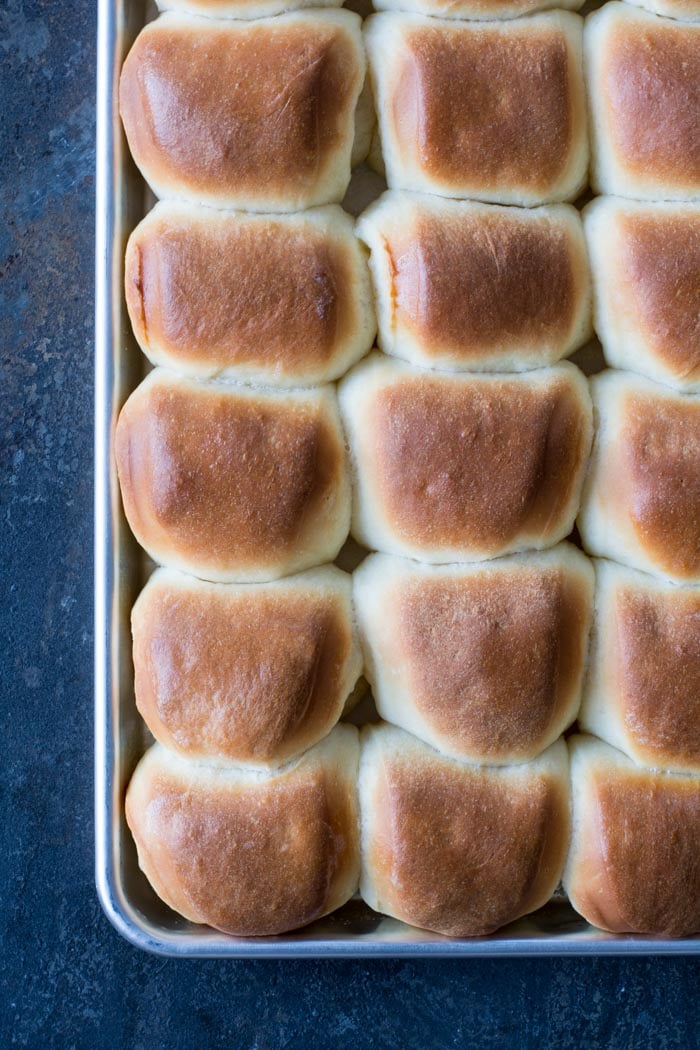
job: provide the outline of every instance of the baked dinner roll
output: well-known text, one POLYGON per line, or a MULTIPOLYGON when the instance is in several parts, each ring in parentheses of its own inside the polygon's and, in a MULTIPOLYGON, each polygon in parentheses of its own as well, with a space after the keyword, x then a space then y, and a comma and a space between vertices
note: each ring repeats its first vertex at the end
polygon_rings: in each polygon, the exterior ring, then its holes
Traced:
POLYGON ((340 724, 326 739, 292 763, 267 775, 228 763, 199 763, 190 761, 156 743, 137 766, 126 795, 126 819, 136 842, 140 866, 157 894, 173 909, 192 922, 205 924, 237 936, 275 935, 303 926, 343 905, 357 889, 359 873, 358 814, 356 783, 359 753, 357 728, 340 724))
POLYGON ((517 18, 522 15, 555 8, 577 10, 582 6, 584 0, 374 0, 374 7, 378 10, 399 10, 448 19, 488 20, 517 18))
POLYGON ((353 233, 353 220, 335 205, 292 216, 224 213, 184 203, 162 202, 134 230, 127 246, 125 283, 127 306, 137 341, 150 360, 193 376, 221 376, 285 386, 321 383, 339 377, 371 347, 375 332, 372 293, 365 252, 353 233))
POLYGON ((137 707, 155 738, 166 746, 193 758, 213 757, 253 766, 280 764, 316 743, 334 727, 361 673, 362 659, 354 627, 350 576, 329 565, 272 583, 232 585, 206 583, 165 568, 154 572, 132 610, 133 651, 137 707))
POLYGON ((115 434, 115 451, 125 513, 136 538, 156 562, 218 582, 269 580, 334 559, 347 536, 350 513, 350 489, 335 397, 330 387, 290 392, 284 395, 267 390, 196 382, 156 368, 132 394, 121 411, 115 434))
POLYGON ((567 543, 545 553, 518 555, 483 565, 432 566, 381 554, 372 555, 355 571, 353 585, 366 668, 379 714, 443 752, 472 761, 499 765, 530 760, 552 743, 573 722, 577 714, 590 619, 594 575, 588 559, 567 543))
POLYGON ((294 10, 310 8, 333 8, 341 6, 342 0, 156 0, 160 11, 182 11, 210 18, 258 19, 294 10))
POLYGON ((353 535, 364 546, 429 562, 476 561, 519 550, 552 546, 567 535, 573 525, 591 440, 591 407, 585 378, 573 365, 565 364, 517 376, 433 373, 375 354, 357 366, 340 384, 339 399, 354 468, 353 535))
POLYGON ((658 381, 689 391, 700 391, 700 205, 685 203, 642 203, 607 197, 594 200, 584 211, 584 223, 593 271, 595 324, 609 363, 615 367, 643 373, 658 381))
POLYGON ((607 561, 596 561, 595 623, 588 674, 579 720, 581 728, 591 732, 628 754, 637 762, 662 769, 700 774, 700 587, 680 588, 607 561))
POLYGON ((573 812, 572 838, 564 876, 564 886, 574 908, 595 926, 617 933, 636 933, 675 937, 700 932, 700 778, 669 774, 638 767, 618 751, 593 737, 582 736, 569 739, 573 812))
POLYGON ((582 228, 578 213, 567 204, 532 209, 510 208, 390 191, 360 217, 357 232, 371 250, 371 265, 379 318, 381 348, 386 352, 427 367, 461 370, 520 371, 552 364, 584 343, 591 335, 589 274, 582 228))
POLYGON ((624 3, 607 3, 587 19, 584 44, 591 119, 592 153, 592 185, 597 192, 636 198, 693 200, 700 196, 700 26, 662 19, 624 3))
POLYGON ((700 583, 700 396, 681 395, 630 373, 607 371, 591 380, 591 389, 598 427, 581 505, 579 528, 585 549, 591 554, 608 558, 679 582, 700 583))
POLYGON ((293 14, 251 22, 221 21, 193 18, 172 11, 143 28, 125 61, 120 81, 120 111, 133 158, 156 195, 221 206, 258 211, 293 211, 342 199, 349 181, 355 110, 364 81, 365 64, 358 16, 351 12, 327 10, 293 14))
POLYGON ((370 17, 365 24, 365 36, 375 95, 388 187, 511 204, 531 205, 576 198, 586 183, 588 154, 581 51, 582 21, 578 15, 559 11, 514 21, 483 24, 441 21, 417 15, 388 13, 370 17))
POLYGON ((565 861, 569 830, 569 790, 566 746, 560 739, 533 763, 503 768, 476 767, 444 756, 400 729, 382 725, 363 729, 359 781, 362 859, 361 894, 370 907, 414 925, 449 936, 462 937, 484 935, 544 905, 556 888, 565 861))

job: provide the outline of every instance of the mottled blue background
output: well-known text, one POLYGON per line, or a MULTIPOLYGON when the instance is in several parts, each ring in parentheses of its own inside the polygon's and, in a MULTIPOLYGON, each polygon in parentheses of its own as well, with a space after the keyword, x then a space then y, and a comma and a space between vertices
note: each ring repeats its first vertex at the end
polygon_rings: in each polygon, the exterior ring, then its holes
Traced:
POLYGON ((0 0, 0 301, 2 484, 2 767, 0 885, 2 889, 0 1046, 149 1048, 224 1045, 247 1048, 320 1047, 346 1043, 354 1047, 515 1046, 697 1048, 700 962, 687 959, 394 962, 178 962, 145 956, 121 940, 101 914, 93 884, 92 779, 92 369, 95 9, 87 0, 0 0))

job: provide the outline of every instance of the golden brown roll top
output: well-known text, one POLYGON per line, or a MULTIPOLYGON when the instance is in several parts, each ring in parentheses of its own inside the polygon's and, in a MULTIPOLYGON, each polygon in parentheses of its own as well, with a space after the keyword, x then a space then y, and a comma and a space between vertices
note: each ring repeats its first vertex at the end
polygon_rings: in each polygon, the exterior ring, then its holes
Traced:
POLYGON ((356 782, 359 751, 357 729, 343 724, 297 761, 266 775, 229 764, 203 764, 185 760, 158 744, 147 752, 134 773, 126 795, 126 818, 137 844, 139 864, 157 894, 174 910, 194 923, 204 923, 235 936, 273 935, 301 927, 343 905, 356 890, 359 876, 358 808, 356 782))
POLYGON ((388 187, 511 204, 531 205, 560 200, 573 200, 586 184, 588 153, 581 53, 582 19, 562 11, 501 23, 475 24, 442 21, 411 14, 383 14, 371 17, 365 24, 365 37, 375 95, 388 187))
POLYGON ((567 535, 574 521, 591 439, 591 409, 585 378, 569 363, 519 376, 491 376, 430 373, 375 354, 356 367, 340 384, 339 399, 354 468, 353 535, 361 543, 378 550, 435 562, 482 560, 518 550, 551 546, 567 535))
POLYGON ((700 396, 681 395, 630 373, 607 371, 590 382, 598 427, 582 501, 578 527, 587 552, 684 583, 700 583, 700 396))
POLYGON ((126 256, 125 293, 131 321, 138 343, 153 363, 166 365, 192 376, 210 377, 216 375, 285 386, 321 383, 339 377, 371 347, 375 331, 372 293, 364 250, 353 234, 353 220, 338 207, 326 207, 295 216, 231 214, 175 202, 162 202, 142 221, 129 238, 126 256))
POLYGON ((398 10, 446 19, 490 20, 514 18, 553 8, 577 10, 582 6, 582 0, 375 0, 374 6, 377 11, 398 10))
POLYGON ((503 768, 475 767, 441 755, 408 734, 393 727, 382 725, 363 729, 359 781, 362 851, 361 895, 372 908, 417 926, 450 936, 465 937, 487 934, 543 905, 551 897, 560 878, 566 854, 569 829, 569 791, 566 746, 559 740, 533 763, 503 768))
POLYGON ((335 558, 347 535, 350 512, 350 493, 343 442, 334 394, 330 388, 280 393, 212 383, 198 383, 157 369, 131 394, 120 415, 115 434, 115 452, 125 512, 137 540, 157 562, 216 582, 270 580, 335 558))
POLYGON ((584 41, 591 122, 592 150, 592 185, 597 192, 629 197, 665 200, 700 198, 700 26, 671 21, 617 2, 606 4, 587 19, 584 41))
POLYGON ((251 22, 221 21, 193 18, 172 12, 143 28, 125 61, 120 81, 120 110, 131 153, 156 195, 256 211, 293 211, 341 199, 349 183, 355 109, 366 73, 358 16, 348 11, 304 12, 251 22))
POLYGON ((616 933, 635 933, 677 937, 700 932, 700 778, 658 772, 638 767, 616 750, 590 736, 570 738, 573 817, 572 839, 564 876, 564 886, 575 909, 594 925, 616 933))
POLYGON ((598 198, 584 210, 584 222, 591 261, 595 298, 595 324, 609 363, 614 367, 640 372, 652 378, 687 391, 700 391, 700 205, 685 203, 642 203, 613 198, 598 198))
POLYGON ((133 650, 137 706, 152 733, 164 745, 192 758, 212 757, 253 766, 279 765, 316 743, 334 727, 362 671, 362 659, 354 628, 350 576, 330 565, 271 583, 251 585, 211 584, 161 568, 152 576, 132 610, 133 650))
POLYGON ((661 769, 700 774, 700 588, 677 587, 614 563, 600 560, 595 562, 596 574, 595 618, 589 669, 579 720, 580 728, 595 734, 629 755, 637 762, 661 769))
POLYGON ((571 206, 561 205, 528 210, 441 199, 425 195, 389 192, 360 217, 357 233, 371 249, 371 266, 379 318, 379 343, 385 352, 427 367, 481 371, 519 371, 554 363, 581 345, 590 335, 590 284, 583 232, 578 213, 571 206))
POLYGON ((485 565, 432 566, 380 554, 371 555, 354 573, 353 586, 366 669, 380 715, 447 754, 470 761, 500 765, 528 761, 549 746, 574 721, 578 709, 592 604, 593 572, 588 560, 568 543, 542 554, 517 555, 485 565))

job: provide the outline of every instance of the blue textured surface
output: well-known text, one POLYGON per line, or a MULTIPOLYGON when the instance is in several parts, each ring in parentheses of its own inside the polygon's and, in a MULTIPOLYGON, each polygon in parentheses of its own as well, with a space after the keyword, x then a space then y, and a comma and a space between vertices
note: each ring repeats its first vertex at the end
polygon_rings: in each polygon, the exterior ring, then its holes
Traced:
POLYGON ((698 1047, 700 962, 688 959, 326 963, 177 962, 146 956, 122 942, 101 914, 93 888, 92 781, 92 346, 94 105, 94 8, 87 0, 0 0, 0 171, 0 297, 3 599, 2 606, 2 851, 0 855, 2 978, 0 1046, 153 1048, 222 1045, 243 1048, 405 1046, 646 1047, 698 1047))

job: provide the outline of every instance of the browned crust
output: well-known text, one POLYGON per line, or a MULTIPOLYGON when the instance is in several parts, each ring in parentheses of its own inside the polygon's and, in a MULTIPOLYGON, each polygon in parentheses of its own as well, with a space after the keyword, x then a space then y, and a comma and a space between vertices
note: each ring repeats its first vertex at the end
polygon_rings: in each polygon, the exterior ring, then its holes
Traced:
POLYGON ((179 775, 164 767, 151 768, 127 794, 125 815, 138 847, 140 864, 157 892, 170 906, 194 922, 206 923, 227 933, 242 936, 278 934, 307 924, 337 905, 338 887, 349 881, 358 862, 357 814, 352 785, 335 772, 314 764, 267 782, 233 788, 179 775))
POLYGON ((148 550, 165 546, 176 556, 209 568, 260 566, 292 554, 316 526, 317 520, 336 498, 343 470, 343 447, 327 413, 316 403, 285 402, 282 398, 247 397, 223 388, 200 387, 163 378, 157 383, 147 382, 132 395, 120 414, 115 437, 115 452, 126 515, 137 538, 148 550))
POLYGON ((162 218, 134 231, 127 254, 125 282, 127 305, 138 338, 146 349, 162 347, 174 361, 212 371, 233 366, 265 367, 271 371, 294 372, 326 364, 336 349, 348 339, 358 319, 353 287, 356 277, 348 244, 322 226, 291 224, 269 218, 253 223, 222 217, 216 223, 193 217, 183 220, 166 213, 162 218))
POLYGON ((541 195, 562 178, 571 159, 576 133, 574 92, 569 47, 561 29, 535 26, 475 27, 459 32, 437 25, 407 27, 403 32, 402 60, 397 68, 390 106, 392 123, 398 137, 399 151, 406 163, 418 158, 423 172, 445 183, 466 184, 483 191, 515 185, 541 195))
POLYGON ((689 27, 644 16, 618 19, 607 33, 601 64, 598 90, 605 101, 611 145, 616 161, 629 174, 646 180, 651 176, 659 185, 700 187, 700 136, 698 132, 698 114, 700 110, 700 34, 689 27))
POLYGON ((494 572, 469 578, 403 580, 393 598, 397 613, 398 644, 405 657, 414 708, 429 726, 457 747, 490 756, 519 755, 533 750, 549 733, 570 703, 580 681, 590 612, 590 595, 580 579, 558 567, 516 569, 498 576, 494 572))
POLYGON ((700 575, 700 403, 679 398, 628 393, 625 398, 622 427, 616 445, 617 465, 607 482, 610 492, 624 496, 625 507, 638 541, 649 557, 666 571, 684 578, 700 575))
POLYGON ((353 641, 348 604, 340 593, 312 591, 264 590, 254 587, 234 591, 225 586, 191 590, 162 583, 143 594, 133 621, 136 703, 156 739, 180 752, 194 756, 212 755, 242 762, 277 762, 303 750, 322 736, 338 720, 348 688, 345 678, 353 641))
POLYGON ((632 932, 677 937, 700 931, 700 779, 655 775, 648 771, 627 769, 621 771, 601 769, 591 771, 589 782, 582 788, 587 794, 582 825, 577 833, 575 885, 575 907, 595 926, 618 933, 632 932))
POLYGON ((167 18, 146 28, 138 37, 124 63, 120 84, 120 111, 133 157, 156 184, 175 182, 194 191, 217 195, 244 194, 265 198, 313 186, 346 141, 362 76, 356 46, 345 26, 326 22, 265 21, 244 26, 182 22, 167 18))
POLYGON ((576 257, 571 232, 564 222, 537 222, 519 220, 516 216, 481 212, 459 216, 450 211, 443 216, 432 214, 420 216, 406 229, 400 229, 385 245, 392 274, 393 322, 414 332, 426 352, 442 353, 447 348, 466 360, 477 359, 487 350, 497 351, 501 346, 551 344, 564 343, 570 333, 581 302, 585 260, 576 257))
POLYGON ((678 377, 692 382, 700 378, 700 312, 697 307, 700 294, 700 216, 686 211, 660 211, 655 214, 621 213, 617 219, 619 252, 617 264, 622 280, 621 294, 626 298, 625 309, 636 315, 636 321, 656 357, 678 377))
POLYGON ((650 764, 700 761, 700 593, 679 590, 663 593, 623 586, 617 590, 614 599, 616 666, 616 683, 625 731, 650 764))
POLYGON ((393 913, 409 923, 450 936, 475 936, 488 934, 538 906, 563 865, 568 835, 568 800, 562 786, 550 776, 533 774, 519 782, 481 770, 449 764, 427 750, 425 759, 412 752, 410 757, 386 758, 381 767, 373 799, 373 827, 371 851, 367 860, 381 900, 390 904, 393 913))
POLYGON ((544 538, 558 527, 569 506, 588 453, 590 424, 579 393, 568 377, 560 376, 541 386, 518 381, 454 383, 426 376, 404 378, 378 392, 372 411, 375 438, 377 482, 383 506, 394 531, 403 541, 436 547, 500 550, 520 538, 544 538))

